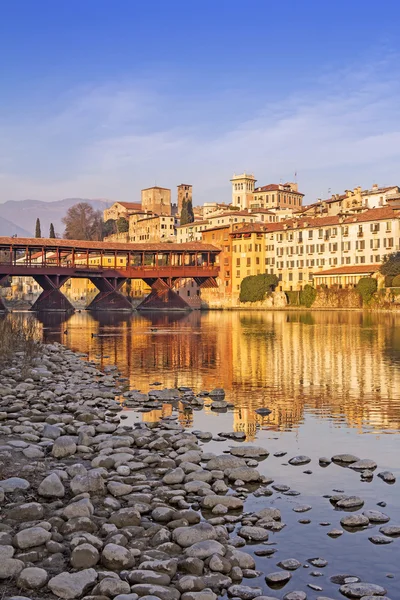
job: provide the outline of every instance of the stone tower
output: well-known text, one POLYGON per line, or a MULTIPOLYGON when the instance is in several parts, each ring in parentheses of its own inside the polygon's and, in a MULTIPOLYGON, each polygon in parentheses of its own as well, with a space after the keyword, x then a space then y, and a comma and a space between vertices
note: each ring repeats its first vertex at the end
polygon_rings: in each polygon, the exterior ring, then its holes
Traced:
POLYGON ((181 184, 177 186, 177 197, 178 215, 180 215, 182 210, 183 200, 189 200, 193 201, 192 194, 192 185, 188 184, 181 184))
POLYGON ((252 200, 255 187, 256 180, 253 174, 244 173, 239 175, 234 174, 233 178, 231 179, 232 187, 232 205, 240 207, 241 210, 249 208, 251 200, 252 200))
POLYGON ((167 188, 163 188, 156 186, 141 190, 141 200, 142 210, 150 212, 154 214, 163 215, 171 215, 172 210, 171 201, 171 190, 167 188))

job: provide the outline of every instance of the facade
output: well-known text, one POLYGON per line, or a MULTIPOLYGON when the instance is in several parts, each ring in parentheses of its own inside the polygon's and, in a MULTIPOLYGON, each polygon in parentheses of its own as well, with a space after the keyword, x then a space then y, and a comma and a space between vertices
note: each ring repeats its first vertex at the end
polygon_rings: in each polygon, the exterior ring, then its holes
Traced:
POLYGON ((267 209, 276 208, 283 209, 288 208, 297 209, 297 210, 301 208, 304 195, 298 192, 298 187, 297 183, 286 183, 284 184, 272 184, 261 187, 255 188, 249 208, 256 209, 267 209))
POLYGON ((176 242, 176 227, 178 222, 175 216, 153 215, 149 215, 142 218, 137 218, 136 216, 132 216, 129 220, 129 241, 132 242, 176 242))
POLYGON ((364 277, 372 277, 379 269, 380 265, 374 264, 372 265, 366 265, 344 266, 337 268, 319 272, 314 275, 314 286, 317 287, 325 284, 328 287, 336 286, 345 288, 357 285, 360 279, 364 277))
POLYGON ((209 224, 208 220, 196 220, 193 222, 185 225, 177 226, 177 242, 182 243, 194 241, 202 241, 202 232, 206 229, 209 224))
POLYGON ((109 208, 104 210, 103 215, 104 222, 110 220, 117 220, 121 217, 128 219, 130 215, 142 211, 142 206, 140 203, 116 202, 109 208))
POLYGON ((280 280, 279 289, 285 291, 300 290, 307 284, 314 285, 314 278, 319 282, 318 275, 322 272, 341 267, 347 268, 358 266, 370 270, 374 264, 378 268, 385 255, 400 249, 400 211, 389 207, 365 211, 353 216, 338 216, 294 219, 270 224, 251 224, 232 232, 232 296, 239 294, 241 280, 246 276, 265 272, 276 274, 280 280))
POLYGON ((207 244, 211 244, 221 249, 221 253, 219 255, 219 265, 220 271, 217 279, 218 285, 218 289, 203 290, 202 297, 207 297, 207 295, 216 296, 222 295, 230 297, 232 292, 232 270, 231 266, 232 256, 232 241, 231 234, 235 226, 231 224, 211 228, 202 232, 202 241, 207 244))
POLYGON ((253 194, 256 180, 253 174, 244 173, 239 175, 234 174, 231 180, 232 186, 232 206, 238 206, 241 210, 249 208, 253 198, 253 194))
POLYGON ((192 192, 192 185, 188 184, 181 184, 177 186, 177 214, 180 215, 182 210, 183 203, 184 199, 186 201, 193 201, 192 192))
POLYGON ((169 189, 156 186, 149 188, 141 190, 141 208, 145 211, 160 215, 166 215, 170 216, 172 214, 171 195, 171 190, 169 189))

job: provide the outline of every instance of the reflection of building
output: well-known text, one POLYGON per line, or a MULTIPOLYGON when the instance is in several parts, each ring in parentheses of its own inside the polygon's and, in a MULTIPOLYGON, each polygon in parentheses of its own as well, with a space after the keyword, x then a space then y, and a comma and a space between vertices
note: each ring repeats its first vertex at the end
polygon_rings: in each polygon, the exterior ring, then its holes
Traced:
MULTIPOLYGON (((129 378, 131 388, 147 391, 152 381, 159 380, 164 387, 188 386, 197 391, 221 387, 225 388, 227 400, 235 404, 235 410, 224 415, 231 420, 233 431, 244 431, 251 440, 258 425, 274 430, 294 430, 307 418, 327 420, 337 427, 342 423, 358 429, 369 427, 376 432, 400 429, 398 390, 400 386, 400 370, 392 365, 400 354, 400 316, 396 315, 341 312, 229 312, 211 311, 203 314, 196 312, 182 315, 99 315, 76 313, 59 326, 59 339, 75 350, 87 352, 90 360, 99 358, 100 365, 117 364, 123 375, 129 378), (273 412, 264 418, 255 414, 254 409, 268 406, 273 412), (69 335, 62 334, 67 327, 69 335)), ((148 421, 171 414, 171 404, 164 404, 160 413, 144 413, 143 418, 148 421)), ((192 412, 187 411, 179 417, 181 423, 190 427, 192 412)))

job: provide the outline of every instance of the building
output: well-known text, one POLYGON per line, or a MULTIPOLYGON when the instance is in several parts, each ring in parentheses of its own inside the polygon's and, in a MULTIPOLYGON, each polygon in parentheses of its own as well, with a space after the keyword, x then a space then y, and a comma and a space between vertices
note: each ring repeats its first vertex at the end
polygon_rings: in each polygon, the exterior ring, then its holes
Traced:
POLYGON ((232 253, 232 239, 230 235, 236 226, 229 224, 208 229, 202 232, 202 241, 207 244, 211 244, 221 249, 218 259, 220 271, 217 280, 218 288, 216 288, 202 291, 202 297, 206 302, 209 296, 214 299, 221 296, 226 297, 230 297, 232 292, 232 271, 231 267, 232 253))
POLYGON ((141 208, 145 211, 160 215, 172 215, 171 193, 170 189, 169 189, 156 186, 141 190, 141 208))
POLYGON ((249 208, 252 200, 253 200, 253 194, 256 180, 253 174, 244 173, 239 175, 234 174, 231 180, 232 186, 232 206, 238 206, 241 210, 249 208))
POLYGON ((181 225, 177 227, 177 242, 182 243, 194 241, 202 241, 202 232, 206 229, 209 224, 208 220, 196 220, 193 222, 185 225, 181 225))
MULTIPOLYGON (((231 233, 232 239, 232 296, 239 295, 241 280, 247 276, 265 272, 276 274, 280 279, 279 289, 285 291, 300 290, 307 284, 314 284, 314 280, 320 283, 319 274, 340 267, 350 268, 359 265, 361 269, 371 270, 375 264, 378 268, 386 254, 399 250, 400 236, 400 211, 389 206, 368 210, 355 215, 339 216, 325 216, 310 218, 305 217, 283 221, 278 223, 250 224, 231 233)), ((354 281, 344 279, 341 284, 352 285, 354 281)), ((326 283, 332 284, 333 280, 331 277, 326 283)), ((346 276, 346 272, 336 274, 346 276)))
POLYGON ((298 187, 297 183, 286 183, 284 184, 271 184, 261 187, 255 188, 252 199, 251 199, 249 208, 256 209, 269 209, 273 208, 284 209, 289 208, 297 210, 301 208, 304 196, 304 194, 298 192, 298 187))
POLYGON ((341 288, 356 286, 360 279, 364 277, 370 277, 377 273, 380 267, 381 266, 376 264, 368 265, 361 264, 363 265, 353 265, 347 266, 345 265, 334 269, 330 269, 314 274, 314 286, 317 287, 325 284, 328 287, 337 286, 341 288))
POLYGON ((138 217, 134 214, 129 220, 129 242, 176 242, 176 228, 179 221, 173 216, 155 215, 149 215, 138 217))
POLYGON ((128 219, 130 215, 137 213, 142 211, 142 206, 140 203, 122 202, 115 202, 111 207, 104 210, 103 215, 104 222, 110 220, 117 220, 121 217, 128 219))
POLYGON ((256 180, 253 174, 244 173, 240 175, 234 175, 231 180, 232 188, 232 206, 238 206, 241 210, 250 209, 264 209, 279 208, 277 209, 291 208, 297 210, 301 209, 304 195, 298 191, 298 187, 297 183, 271 184, 261 187, 255 187, 256 180))
POLYGON ((188 202, 189 200, 193 202, 192 191, 192 185, 188 184, 181 184, 177 186, 177 213, 180 217, 181 213, 183 204, 184 201, 188 202))

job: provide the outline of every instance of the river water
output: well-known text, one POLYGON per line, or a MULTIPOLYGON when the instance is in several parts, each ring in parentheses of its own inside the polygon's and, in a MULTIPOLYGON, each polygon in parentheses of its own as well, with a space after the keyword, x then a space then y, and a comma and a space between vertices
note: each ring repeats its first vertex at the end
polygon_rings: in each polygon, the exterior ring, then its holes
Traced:
MULTIPOLYGON (((60 341, 72 349, 86 353, 101 366, 116 364, 132 390, 148 391, 156 380, 166 387, 190 386, 196 391, 223 387, 234 408, 223 413, 213 411, 208 407, 198 411, 185 410, 183 405, 164 405, 162 410, 145 413, 127 412, 127 423, 150 421, 175 414, 184 427, 213 432, 244 431, 248 441, 267 448, 271 455, 258 466, 261 473, 301 493, 295 497, 276 492, 267 498, 249 496, 246 508, 254 510, 267 506, 279 507, 286 526, 280 533, 270 534, 270 542, 276 545, 277 553, 269 558, 256 558, 258 567, 264 574, 279 570, 275 563, 288 558, 296 558, 304 564, 312 557, 323 557, 329 562, 325 568, 303 567, 294 572, 291 580, 282 590, 269 590, 261 578, 243 581, 249 585, 262 585, 267 595, 281 599, 290 590, 304 590, 311 600, 323 595, 333 599, 341 597, 337 586, 329 580, 332 575, 346 573, 386 587, 391 600, 400 598, 400 538, 387 545, 374 545, 368 538, 379 533, 379 525, 356 531, 345 531, 341 537, 333 539, 326 534, 332 528, 339 528, 344 513, 335 509, 326 496, 342 489, 346 494, 359 496, 365 501, 364 509, 382 510, 391 518, 390 525, 400 525, 400 315, 350 312, 225 312, 116 315, 77 313, 67 318, 53 315, 41 319, 44 341, 60 341), (319 466, 318 457, 347 453, 376 460, 378 467, 372 482, 361 482, 359 473, 332 463, 326 468, 319 466), (301 468, 288 465, 288 459, 298 454, 309 455, 311 463, 301 468), (397 477, 396 485, 388 485, 375 475, 382 470, 391 470, 397 477), (295 506, 305 504, 313 506, 309 512, 301 514, 292 511, 295 506), (255 409, 267 406, 272 412, 266 417, 257 416, 255 409), (275 457, 273 453, 285 451, 287 456, 275 457), (319 586, 323 591, 312 590, 307 584, 319 586), (303 518, 311 519, 309 524, 298 523, 303 518), (376 504, 383 501, 388 505, 382 509, 376 504), (313 577, 313 571, 320 571, 321 576, 313 577)), ((206 451, 223 452, 233 443, 212 441, 204 445, 206 451)))

